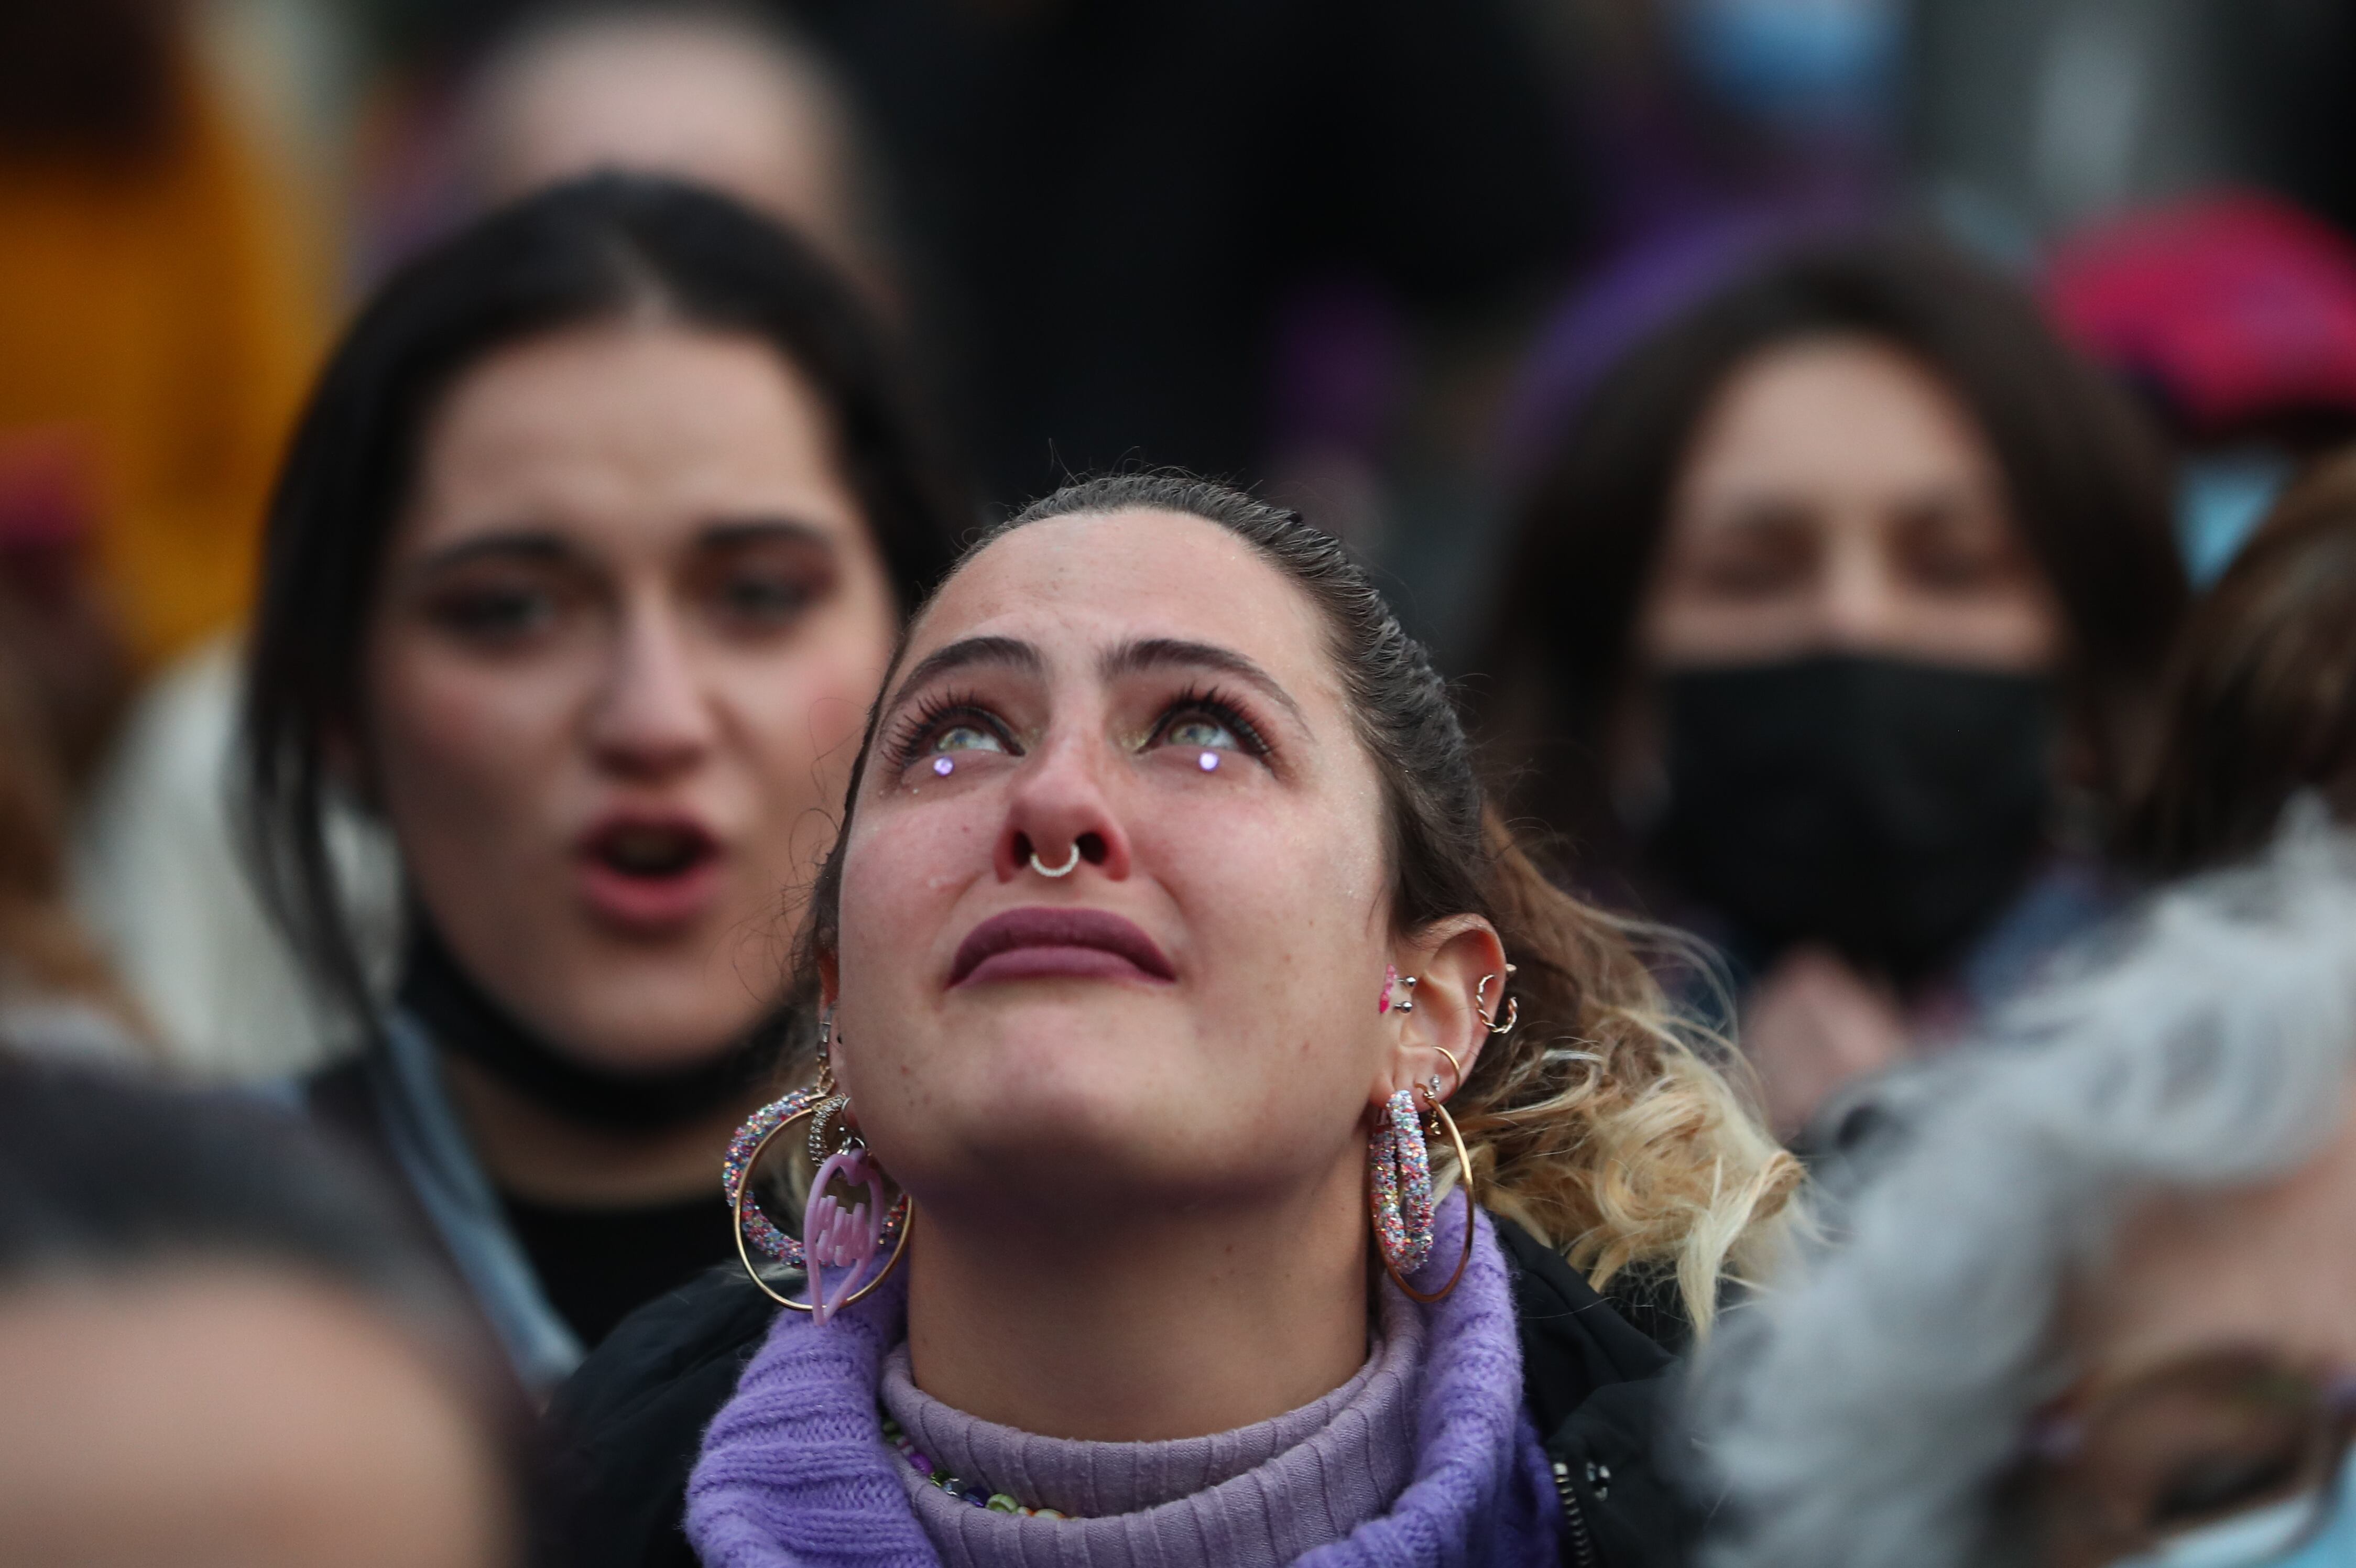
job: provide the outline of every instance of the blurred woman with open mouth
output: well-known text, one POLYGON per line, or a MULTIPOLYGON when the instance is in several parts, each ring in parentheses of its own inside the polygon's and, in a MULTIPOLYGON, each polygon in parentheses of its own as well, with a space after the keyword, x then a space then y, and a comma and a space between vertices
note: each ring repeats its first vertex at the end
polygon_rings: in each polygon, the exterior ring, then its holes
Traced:
POLYGON ((884 673, 900 617, 946 565, 957 513, 882 339, 851 293, 798 240, 724 199, 666 179, 605 175, 559 187, 493 215, 395 276, 349 330, 308 408, 274 501, 248 684, 248 766, 268 888, 326 983, 365 1001, 371 986, 341 925, 323 807, 340 791, 385 821, 400 850, 412 932, 396 993, 367 1052, 309 1086, 315 1109, 374 1144, 401 1173, 533 1385, 547 1387, 637 1304, 734 1254, 725 1211, 709 1188, 729 1131, 765 1095, 795 1020, 784 1006, 786 896, 811 875, 858 725, 884 673))
POLYGON ((842 832, 817 886, 798 969, 824 1019, 815 1081, 755 1118, 731 1155, 754 1279, 713 1275, 635 1316, 557 1397, 572 1447, 560 1501, 569 1562, 751 1563, 1648 1563, 1676 1560, 1687 1527, 1654 1462, 1650 1412, 1675 1346, 1710 1320, 1721 1280, 1767 1242, 1796 1169, 1674 1019, 1619 928, 1548 886, 1486 810, 1445 684, 1340 546, 1289 512, 1175 475, 1082 482, 1033 506, 979 545, 911 627, 853 768, 842 832), (780 1166, 805 1197, 799 1240, 767 1210, 780 1166))

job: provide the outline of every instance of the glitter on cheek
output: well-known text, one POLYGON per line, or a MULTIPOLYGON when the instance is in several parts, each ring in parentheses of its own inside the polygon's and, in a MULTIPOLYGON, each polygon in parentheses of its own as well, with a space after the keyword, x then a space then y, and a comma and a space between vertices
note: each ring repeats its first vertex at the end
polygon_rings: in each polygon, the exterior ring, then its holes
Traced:
POLYGON ((938 776, 946 778, 954 771, 955 766, 953 759, 946 756, 941 756, 935 758, 932 770, 938 776))
POLYGON ((1206 749, 1201 753, 1198 760, 1201 769, 1206 773, 1215 771, 1220 766, 1220 756, 1215 751, 1206 749))

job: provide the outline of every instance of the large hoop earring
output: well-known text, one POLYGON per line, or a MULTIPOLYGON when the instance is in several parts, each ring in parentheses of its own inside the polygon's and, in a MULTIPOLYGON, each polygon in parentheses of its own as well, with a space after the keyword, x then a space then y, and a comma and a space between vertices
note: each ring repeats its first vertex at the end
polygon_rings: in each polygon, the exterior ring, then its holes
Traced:
POLYGON ((1431 1189, 1427 1144, 1410 1090, 1400 1089, 1387 1100, 1369 1152, 1369 1199, 1376 1242, 1386 1265, 1397 1276, 1419 1269, 1428 1257, 1433 1241, 1431 1189))
MULTIPOLYGON (((1477 1205, 1472 1163, 1459 1129, 1437 1092, 1430 1092, 1430 1112, 1437 1118, 1456 1155, 1467 1210, 1463 1243, 1457 1263, 1447 1283, 1436 1291, 1425 1294, 1408 1283, 1386 1252, 1384 1260, 1386 1271, 1398 1289, 1415 1302, 1427 1305, 1440 1302, 1452 1293, 1463 1276, 1472 1254, 1477 1218, 1477 1205)), ((1462 1086, 1462 1069, 1458 1058, 1446 1047, 1433 1046, 1448 1061, 1455 1077, 1450 1090, 1462 1086)))
POLYGON ((822 1254, 859 1250, 863 1241, 868 1257, 853 1267, 852 1280, 884 1239, 892 1240, 892 1251, 874 1276, 830 1302, 824 1292, 825 1256, 814 1260, 805 1243, 785 1233, 756 1206, 747 1214, 752 1173, 771 1144, 797 1121, 838 1114, 849 1103, 837 1090, 827 1058, 821 1054, 818 1083, 793 1091, 755 1112, 734 1136, 723 1164, 723 1190, 728 1199, 738 1255, 754 1284, 778 1305, 811 1315, 819 1323, 874 1292, 901 1262, 913 1226, 913 1201, 904 1192, 888 1216, 877 1220, 866 1204, 846 1212, 824 1190, 836 1175, 867 1187, 878 1205, 882 1190, 870 1153, 849 1133, 842 1149, 820 1163, 805 1209, 805 1232, 813 1232, 822 1254), (755 1246, 773 1260, 804 1271, 814 1300, 800 1303, 772 1286, 751 1255, 755 1246), (864 1228, 873 1228, 873 1238, 857 1235, 864 1228))

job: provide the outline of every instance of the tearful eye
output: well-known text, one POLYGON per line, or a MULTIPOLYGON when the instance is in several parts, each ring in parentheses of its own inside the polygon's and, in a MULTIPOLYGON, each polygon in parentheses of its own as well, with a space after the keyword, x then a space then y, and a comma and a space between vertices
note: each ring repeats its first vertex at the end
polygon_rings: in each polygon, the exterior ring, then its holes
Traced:
POLYGON ((1240 749, 1240 743, 1229 726, 1208 715, 1194 715, 1178 719, 1170 725, 1163 733, 1164 742, 1182 748, 1240 749))
POLYGON ((955 724, 937 733, 929 750, 935 754, 966 751, 984 751, 1005 752, 1007 748, 1001 737, 981 726, 969 724, 955 724))

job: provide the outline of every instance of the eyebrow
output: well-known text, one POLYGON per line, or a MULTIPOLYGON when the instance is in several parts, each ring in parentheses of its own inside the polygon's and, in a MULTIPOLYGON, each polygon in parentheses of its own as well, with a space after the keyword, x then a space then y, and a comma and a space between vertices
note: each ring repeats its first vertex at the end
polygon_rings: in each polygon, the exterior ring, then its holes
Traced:
POLYGON ((779 541, 805 542, 830 549, 836 545, 835 534, 818 525, 793 518, 757 516, 715 521, 699 531, 695 543, 700 547, 720 546, 724 547, 779 541))
POLYGON ((553 563, 577 559, 580 553, 570 542, 553 532, 516 530, 473 536, 434 550, 418 562, 414 569, 419 575, 437 573, 480 558, 515 557, 553 563))
MULTIPOLYGON (((583 552, 560 532, 537 529, 510 529, 460 540, 426 554, 415 569, 422 573, 435 573, 484 558, 516 558, 555 564, 582 559, 583 552)), ((694 549, 734 548, 776 541, 805 542, 831 550, 835 542, 830 533, 816 525, 791 518, 755 517, 716 520, 697 530, 693 542, 694 549)))
MULTIPOLYGON (((1307 715, 1288 692, 1258 664, 1240 653, 1212 644, 1179 639, 1158 638, 1129 640, 1108 651, 1099 661, 1099 675, 1108 682, 1122 676, 1148 671, 1183 668, 1215 670, 1248 683, 1284 708, 1303 728, 1308 726, 1307 715)), ((898 685, 884 711, 899 708, 910 693, 953 671, 986 665, 1011 668, 1033 676, 1044 674, 1046 661, 1035 647, 1020 639, 1001 636, 979 636, 950 643, 922 659, 898 685)))
POLYGON ((1004 636, 978 636, 948 643, 918 661, 897 687, 884 711, 889 712, 904 703, 909 693, 954 671, 987 665, 1012 668, 1032 675, 1044 674, 1046 661, 1032 644, 1004 636))
POLYGON ((1304 728, 1309 727, 1306 714, 1281 684, 1258 663, 1237 652, 1216 645, 1179 639, 1158 638, 1130 640, 1108 651, 1100 661, 1100 676, 1108 682, 1123 675, 1156 670, 1188 668, 1214 670, 1248 683, 1289 712, 1304 728))

